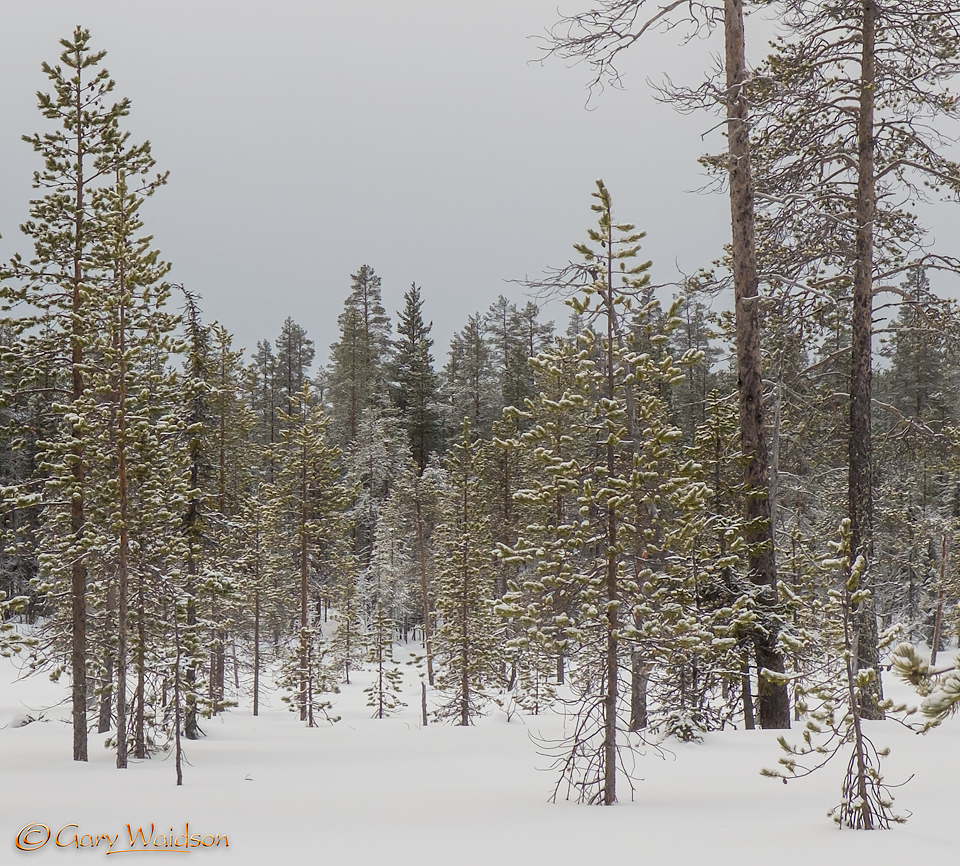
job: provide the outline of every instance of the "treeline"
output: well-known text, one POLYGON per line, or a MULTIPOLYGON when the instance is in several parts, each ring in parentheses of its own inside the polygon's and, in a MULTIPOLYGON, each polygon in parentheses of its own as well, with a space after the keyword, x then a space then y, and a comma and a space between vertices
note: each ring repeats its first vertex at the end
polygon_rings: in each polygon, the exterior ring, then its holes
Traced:
POLYGON ((619 750, 639 731, 692 739, 728 725, 785 727, 841 682, 884 713, 879 665, 858 664, 858 641, 878 649, 898 635, 940 646, 951 631, 958 590, 947 563, 960 515, 960 355, 957 305, 932 294, 924 259, 895 254, 894 237, 883 235, 890 295, 898 302, 877 332, 885 363, 871 378, 867 523, 853 524, 851 393, 858 339, 849 291, 854 229, 836 230, 823 250, 786 245, 816 223, 757 223, 764 294, 736 295, 737 315, 710 313, 717 275, 706 271, 687 281, 666 310, 657 299, 633 224, 618 222, 608 190, 599 181, 591 204, 598 221, 575 248, 579 258, 529 288, 563 298, 572 311, 563 331, 540 321, 537 304, 500 298, 456 333, 439 370, 420 288, 411 285, 394 325, 382 302, 380 279, 367 264, 353 274, 326 367, 319 367, 306 329, 290 319, 246 359, 223 327, 205 320, 197 295, 174 285, 139 216, 142 202, 164 184, 147 143, 133 144, 121 125, 129 110, 79 27, 48 74, 54 92, 39 99, 52 131, 29 138, 43 165, 23 233, 34 243, 31 258, 15 257, 2 273, 0 472, 3 494, 0 576, 3 653, 24 652, 36 669, 71 677, 75 760, 86 760, 89 728, 110 734, 119 767, 162 748, 202 736, 203 719, 229 707, 228 693, 250 680, 254 713, 259 712, 262 673, 269 665, 305 724, 335 718, 331 695, 359 668, 375 671, 368 702, 378 718, 401 705, 395 640, 422 641, 421 668, 441 717, 466 725, 490 706, 538 714, 561 698, 572 703, 574 726, 558 748, 559 786, 587 801, 614 803, 619 750), (753 303, 759 438, 771 444, 759 477, 746 435, 744 306, 753 303))

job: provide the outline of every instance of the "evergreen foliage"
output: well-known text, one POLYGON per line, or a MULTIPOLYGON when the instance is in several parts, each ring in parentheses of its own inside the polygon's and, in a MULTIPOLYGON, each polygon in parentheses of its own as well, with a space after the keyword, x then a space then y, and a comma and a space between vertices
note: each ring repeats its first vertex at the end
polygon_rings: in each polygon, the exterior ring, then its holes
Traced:
POLYGON ((330 347, 330 366, 328 392, 331 408, 334 440, 342 446, 355 440, 363 411, 376 403, 386 392, 387 366, 391 356, 390 322, 382 303, 381 280, 369 265, 363 265, 352 277, 352 287, 339 317, 340 339, 330 347))
POLYGON ((439 381, 433 369, 433 358, 431 352, 433 341, 429 335, 433 324, 424 322, 420 289, 413 283, 404 296, 405 307, 398 317, 397 332, 391 377, 394 383, 394 400, 403 427, 406 432, 411 455, 422 474, 431 455, 439 453, 442 445, 443 432, 439 410, 439 381))

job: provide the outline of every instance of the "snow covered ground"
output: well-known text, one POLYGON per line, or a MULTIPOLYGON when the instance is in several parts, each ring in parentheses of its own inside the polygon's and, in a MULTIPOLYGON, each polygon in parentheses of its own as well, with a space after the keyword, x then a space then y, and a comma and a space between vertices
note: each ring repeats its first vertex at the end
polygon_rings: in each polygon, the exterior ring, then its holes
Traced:
MULTIPOLYGON (((407 669, 408 707, 391 720, 371 720, 363 692, 368 680, 363 672, 333 700, 341 722, 308 730, 271 694, 255 719, 247 703, 205 724, 206 739, 187 744, 184 787, 176 788, 173 757, 157 757, 118 771, 101 735, 91 734, 89 764, 73 763, 67 703, 44 711, 44 720, 16 728, 10 722, 67 698, 67 683, 52 684, 43 675, 18 682, 15 662, 0 662, 0 850, 4 864, 91 863, 128 845, 128 832, 191 836, 205 843, 186 852, 196 863, 264 864, 268 863, 385 864, 392 866, 616 862, 639 864, 833 864, 863 862, 881 866, 934 858, 945 862, 955 853, 960 723, 953 719, 922 738, 891 722, 869 725, 875 741, 894 750, 883 766, 888 781, 914 780, 896 792, 898 809, 914 812, 907 825, 871 833, 839 830, 825 814, 837 801, 844 766, 838 762, 812 777, 787 784, 759 776, 760 767, 774 767, 780 753, 774 732, 726 732, 708 736, 703 744, 670 743, 665 761, 650 754, 638 759, 635 797, 621 781, 621 802, 611 809, 547 801, 556 779, 529 734, 557 735, 560 719, 491 713, 472 728, 419 724, 419 680, 407 669), (34 823, 51 828, 51 840, 34 851, 18 851, 15 841, 22 828, 34 823), (73 838, 88 843, 107 836, 93 850, 74 847, 73 838)), ((890 682, 894 697, 907 697, 904 688, 890 682)), ((28 840, 39 842, 45 832, 39 826, 28 840)))

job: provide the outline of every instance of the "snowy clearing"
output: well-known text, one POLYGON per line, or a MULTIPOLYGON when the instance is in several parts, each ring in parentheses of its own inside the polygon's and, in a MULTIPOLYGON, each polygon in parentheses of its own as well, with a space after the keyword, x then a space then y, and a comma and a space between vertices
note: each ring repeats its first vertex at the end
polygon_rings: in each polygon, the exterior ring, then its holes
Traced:
MULTIPOLYGON (((411 669, 405 670, 407 707, 391 720, 371 720, 363 692, 368 676, 363 671, 333 699, 341 722, 308 730, 271 693, 255 719, 246 704, 203 724, 207 738, 187 745, 183 788, 177 789, 172 757, 160 756, 116 771, 114 753, 102 747, 104 735, 92 735, 90 764, 72 762, 68 704, 42 709, 67 696, 67 683, 53 684, 43 676, 18 681, 15 663, 4 659, 0 668, 0 756, 2 764, 2 848, 14 863, 68 863, 106 856, 111 839, 118 852, 138 830, 199 840, 187 853, 204 862, 244 864, 302 862, 415 864, 582 863, 601 857, 641 863, 779 864, 869 862, 875 866, 949 856, 955 848, 952 823, 956 799, 953 767, 960 752, 960 727, 954 719, 922 738, 892 722, 869 725, 876 742, 893 748, 883 768, 888 781, 914 780, 897 791, 897 806, 914 814, 905 826, 869 833, 837 829, 825 814, 838 799, 843 766, 838 762, 808 779, 784 783, 760 777, 760 768, 774 766, 780 753, 774 732, 727 732, 709 735, 703 745, 670 742, 665 761, 651 754, 638 758, 635 798, 621 779, 619 805, 609 808, 547 802, 556 777, 528 735, 557 736, 561 725, 557 717, 507 716, 494 709, 474 728, 419 724, 419 682, 411 669), (51 828, 50 842, 34 851, 16 850, 16 835, 32 822, 51 828), (93 850, 78 851, 73 838, 88 845, 105 836, 93 850), (29 717, 44 711, 44 719, 15 727, 29 717)), ((888 681, 887 690, 906 698, 904 688, 888 681)), ((29 840, 38 842, 42 827, 29 840)))

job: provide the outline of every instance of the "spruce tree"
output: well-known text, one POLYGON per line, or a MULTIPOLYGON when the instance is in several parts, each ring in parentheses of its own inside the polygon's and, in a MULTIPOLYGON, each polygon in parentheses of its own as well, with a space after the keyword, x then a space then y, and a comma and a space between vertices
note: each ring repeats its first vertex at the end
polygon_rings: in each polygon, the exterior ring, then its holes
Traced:
POLYGON ((270 547, 276 552, 273 568, 293 608, 297 610, 299 626, 295 645, 287 659, 285 680, 293 693, 291 703, 307 726, 315 725, 315 713, 328 705, 318 697, 330 689, 328 674, 323 670, 318 625, 314 614, 323 571, 351 568, 351 558, 344 548, 346 531, 345 518, 350 502, 350 492, 340 481, 336 465, 340 450, 326 442, 327 420, 321 407, 314 403, 309 385, 305 383, 291 403, 291 411, 280 415, 284 428, 275 454, 276 480, 264 490, 270 547))
POLYGON ((394 383, 394 401, 397 407, 402 425, 407 434, 411 455, 422 474, 430 455, 440 451, 443 433, 439 411, 438 378, 434 372, 431 350, 433 342, 430 336, 432 324, 423 322, 421 290, 413 283, 404 296, 405 304, 403 311, 398 314, 397 332, 391 377, 394 383))
POLYGON ((464 417, 469 420, 473 435, 488 439, 493 424, 502 409, 492 349, 489 343, 487 327, 479 313, 468 317, 467 325, 451 339, 448 363, 444 367, 442 392, 446 409, 445 420, 448 438, 455 439, 464 417))
POLYGON ((481 713, 489 695, 489 689, 496 680, 500 661, 496 643, 491 584, 486 576, 492 556, 492 543, 482 505, 481 446, 475 439, 466 419, 461 426, 461 438, 448 452, 445 462, 448 486, 443 497, 443 518, 437 528, 437 545, 442 554, 437 568, 436 599, 438 625, 434 634, 435 661, 438 668, 435 683, 443 695, 443 702, 437 710, 438 718, 455 720, 458 725, 467 726, 481 713))
POLYGON ((369 265, 363 265, 351 278, 353 282, 350 293, 344 303, 344 309, 338 318, 341 338, 330 347, 329 396, 331 407, 334 440, 341 446, 351 443, 355 439, 363 410, 373 404, 378 397, 386 393, 386 369, 391 356, 390 322, 382 303, 381 280, 369 265))
POLYGON ((287 412, 292 405, 291 400, 297 395, 308 378, 307 374, 315 356, 314 342, 307 338, 305 329, 293 321, 292 317, 287 317, 274 344, 277 353, 274 367, 277 380, 276 391, 281 402, 281 407, 287 412))

